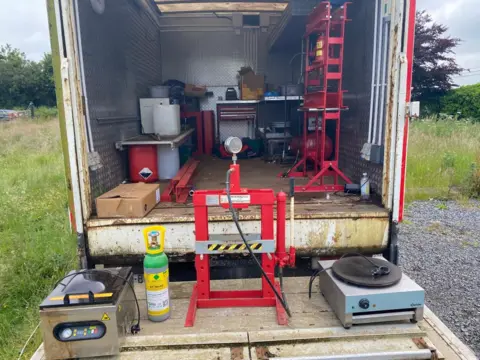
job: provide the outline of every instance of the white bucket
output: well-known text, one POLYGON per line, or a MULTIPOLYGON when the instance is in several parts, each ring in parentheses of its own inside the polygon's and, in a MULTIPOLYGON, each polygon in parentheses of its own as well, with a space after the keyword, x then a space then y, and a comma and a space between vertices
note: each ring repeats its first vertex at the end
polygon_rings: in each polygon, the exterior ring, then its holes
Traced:
POLYGON ((178 172, 180 168, 180 160, 179 149, 177 148, 172 149, 170 145, 157 145, 158 159, 158 175, 160 180, 168 180, 173 178, 178 172))
POLYGON ((175 136, 179 135, 181 131, 180 110, 180 105, 166 105, 158 104, 154 105, 153 116, 153 125, 154 133, 163 136, 175 136))

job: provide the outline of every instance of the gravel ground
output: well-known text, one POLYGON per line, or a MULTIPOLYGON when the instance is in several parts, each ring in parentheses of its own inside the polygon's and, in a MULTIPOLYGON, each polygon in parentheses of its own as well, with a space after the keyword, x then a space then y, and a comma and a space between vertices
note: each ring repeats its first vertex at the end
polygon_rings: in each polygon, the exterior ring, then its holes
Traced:
POLYGON ((408 206, 404 222, 401 226, 399 235, 400 253, 400 263, 405 272, 426 290, 426 302, 430 308, 462 341, 470 346, 480 358, 480 202, 473 201, 467 204, 460 204, 453 202, 428 201, 426 202, 415 202, 408 206))

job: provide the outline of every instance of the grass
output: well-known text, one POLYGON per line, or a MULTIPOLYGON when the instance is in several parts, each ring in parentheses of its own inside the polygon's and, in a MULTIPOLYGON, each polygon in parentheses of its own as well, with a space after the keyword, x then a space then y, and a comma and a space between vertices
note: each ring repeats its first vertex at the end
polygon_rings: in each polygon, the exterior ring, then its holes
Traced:
MULTIPOLYGON (((75 239, 70 230, 67 213, 67 201, 63 161, 57 120, 52 119, 18 120, 0 124, 0 189, 0 271, 0 359, 17 359, 20 350, 39 320, 38 313, 38 305, 48 293, 54 283, 69 269, 75 266, 75 239)), ((27 360, 42 340, 38 330, 23 358, 27 360)))
POLYGON ((480 123, 475 124, 470 122, 453 120, 438 120, 431 118, 425 120, 415 121, 411 124, 409 140, 407 174, 406 195, 407 201, 418 200, 424 200, 432 198, 443 199, 459 198, 467 196, 475 196, 480 179, 480 154, 480 123), (471 167, 475 164, 476 168, 471 167))
POLYGON ((442 202, 436 205, 436 207, 437 209, 442 210, 447 210, 448 208, 447 204, 443 202, 442 202))
POLYGON ((51 108, 43 106, 42 106, 35 109, 35 116, 37 117, 44 118, 48 118, 46 119, 52 118, 58 116, 58 112, 56 108, 51 108))

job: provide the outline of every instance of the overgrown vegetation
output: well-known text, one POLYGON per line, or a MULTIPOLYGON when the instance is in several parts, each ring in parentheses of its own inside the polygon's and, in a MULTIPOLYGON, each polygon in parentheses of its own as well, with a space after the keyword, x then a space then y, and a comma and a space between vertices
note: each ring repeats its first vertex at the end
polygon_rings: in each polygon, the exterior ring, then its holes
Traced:
POLYGON ((446 96, 442 97, 440 101, 441 107, 440 111, 443 113, 455 116, 461 119, 468 119, 475 122, 480 122, 480 83, 474 85, 462 86, 457 89, 449 91, 446 96))
POLYGON ((480 123, 473 123, 469 121, 447 119, 429 118, 412 122, 409 140, 407 172, 407 200, 422 200, 432 198, 446 199, 464 197, 480 197, 480 123))
POLYGON ((50 107, 42 106, 35 109, 35 117, 44 118, 46 119, 50 119, 58 116, 58 112, 57 108, 53 107, 50 107))
MULTIPOLYGON (((76 264, 75 255, 75 239, 70 230, 67 213, 67 201, 64 171, 58 126, 58 120, 48 119, 21 119, 0 124, 0 186, 0 263, 0 359, 17 359, 19 351, 38 322, 38 305, 47 294, 55 282, 76 264)), ((31 355, 42 339, 38 330, 26 353, 31 355)))
POLYGON ((8 45, 0 46, 0 108, 6 108, 10 109, 17 107, 24 109, 32 102, 36 106, 45 106, 52 107, 56 105, 55 90, 53 75, 52 59, 51 54, 45 54, 43 59, 38 62, 28 60, 23 52, 8 45))

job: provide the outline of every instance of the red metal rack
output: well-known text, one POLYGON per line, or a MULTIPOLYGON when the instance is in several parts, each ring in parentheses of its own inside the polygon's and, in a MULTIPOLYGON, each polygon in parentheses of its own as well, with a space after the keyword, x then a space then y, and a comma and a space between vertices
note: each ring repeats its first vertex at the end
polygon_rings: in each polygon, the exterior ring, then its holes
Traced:
POLYGON ((333 10, 329 1, 325 1, 318 4, 309 17, 307 23, 305 37, 307 53, 305 57, 306 61, 305 68, 305 82, 304 105, 300 110, 304 111, 303 142, 303 157, 286 175, 290 177, 309 177, 310 181, 306 185, 294 187, 296 192, 316 192, 339 191, 343 190, 343 186, 338 182, 340 177, 347 183, 351 183, 350 179, 340 171, 338 163, 339 159, 340 124, 340 115, 342 110, 346 108, 343 103, 343 92, 342 85, 345 25, 347 18, 347 3, 333 10), (308 124, 310 118, 314 118, 315 124, 316 144, 321 147, 321 156, 315 158, 313 171, 307 171, 307 146, 308 124), (335 124, 335 143, 333 159, 329 160, 325 159, 325 151, 327 122, 335 124), (329 175, 334 179, 333 184, 325 184, 324 177, 329 175), (321 119, 321 129, 318 127, 321 119), (302 167, 302 171, 297 170, 302 167))

